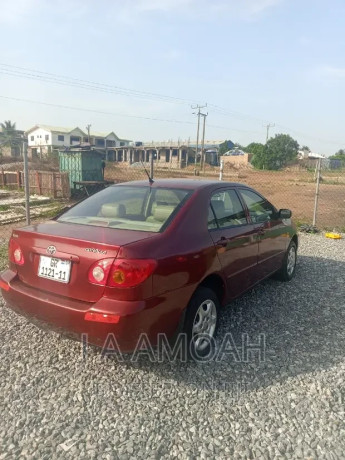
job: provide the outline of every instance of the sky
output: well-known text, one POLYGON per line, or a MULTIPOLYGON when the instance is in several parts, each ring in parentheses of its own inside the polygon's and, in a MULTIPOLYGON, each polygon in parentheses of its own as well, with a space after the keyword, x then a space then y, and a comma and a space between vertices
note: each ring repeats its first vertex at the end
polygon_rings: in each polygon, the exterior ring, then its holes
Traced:
POLYGON ((56 0, 0 0, 0 121, 9 120, 16 122, 17 128, 26 130, 37 124, 84 128, 91 123, 91 130, 106 132, 114 131, 119 137, 138 141, 195 140, 197 127, 196 105, 207 106, 201 110, 206 114, 206 140, 230 140, 245 146, 251 142, 266 142, 266 124, 271 124, 269 136, 285 132, 314 152, 329 155, 344 147, 345 67, 345 0, 56 0))

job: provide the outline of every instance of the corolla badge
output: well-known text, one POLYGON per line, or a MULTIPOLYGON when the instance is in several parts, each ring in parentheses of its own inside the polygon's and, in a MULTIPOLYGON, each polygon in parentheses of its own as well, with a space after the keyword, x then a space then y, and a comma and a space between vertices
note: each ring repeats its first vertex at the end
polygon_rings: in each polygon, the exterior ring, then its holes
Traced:
POLYGON ((95 248, 85 248, 85 251, 94 253, 103 254, 107 254, 107 251, 105 250, 103 250, 95 248))
POLYGON ((52 245, 51 245, 47 247, 46 252, 51 255, 54 255, 56 252, 56 247, 52 245))

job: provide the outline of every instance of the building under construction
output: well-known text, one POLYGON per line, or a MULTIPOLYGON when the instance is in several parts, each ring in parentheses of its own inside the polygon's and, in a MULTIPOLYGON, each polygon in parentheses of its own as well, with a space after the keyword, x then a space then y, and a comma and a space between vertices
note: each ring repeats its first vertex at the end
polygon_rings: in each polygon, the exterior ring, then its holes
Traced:
POLYGON ((149 162, 152 155, 156 165, 159 167, 174 168, 184 168, 189 164, 200 163, 201 157, 205 158, 206 163, 213 164, 218 164, 218 149, 219 143, 208 142, 204 147, 204 152, 203 156, 199 145, 197 157, 196 156, 196 144, 167 142, 156 143, 145 143, 141 145, 134 145, 114 148, 107 152, 106 157, 108 161, 122 162, 131 165, 140 162, 149 162))

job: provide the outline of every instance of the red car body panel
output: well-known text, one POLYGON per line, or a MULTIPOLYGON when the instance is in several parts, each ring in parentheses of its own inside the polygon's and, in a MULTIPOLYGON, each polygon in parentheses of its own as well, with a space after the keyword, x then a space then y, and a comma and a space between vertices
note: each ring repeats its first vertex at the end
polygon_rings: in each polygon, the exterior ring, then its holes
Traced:
MULTIPOLYGON (((13 231, 13 238, 20 244, 25 260, 24 265, 18 266, 11 262, 10 268, 0 275, 0 281, 6 285, 6 289, 2 288, 2 294, 8 306, 31 319, 48 324, 52 328, 77 338, 88 333, 88 342, 102 347, 108 334, 113 332, 122 351, 133 351, 140 333, 146 333, 154 345, 160 332, 172 337, 177 330, 184 312, 196 288, 211 275, 218 278, 223 286, 221 303, 225 304, 279 268, 290 240, 295 234, 294 226, 280 221, 258 226, 248 220, 247 225, 209 231, 207 226, 210 195, 219 189, 245 187, 239 184, 209 181, 177 180, 160 180, 151 186, 191 190, 191 194, 165 230, 161 233, 121 230, 51 221, 13 231), (139 285, 127 289, 96 285, 88 282, 87 275, 90 265, 103 258, 138 259, 154 259, 158 263, 152 275, 139 285), (39 255, 47 255, 46 250, 49 245, 54 245, 57 251, 55 256, 72 261, 70 282, 66 284, 38 277, 39 255), (117 324, 100 323, 84 320, 85 313, 90 311, 121 316, 117 324)), ((128 183, 134 186, 147 186, 145 181, 128 183)))

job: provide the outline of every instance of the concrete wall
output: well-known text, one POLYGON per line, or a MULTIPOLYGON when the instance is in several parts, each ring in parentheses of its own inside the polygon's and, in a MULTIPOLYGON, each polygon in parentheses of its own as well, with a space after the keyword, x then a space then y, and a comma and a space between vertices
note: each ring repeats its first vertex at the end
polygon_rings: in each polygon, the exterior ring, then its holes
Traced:
POLYGON ((244 166, 249 164, 252 156, 252 154, 243 154, 245 155, 241 155, 235 156, 237 155, 231 156, 221 156, 220 159, 223 160, 225 166, 227 164, 232 164, 235 166, 244 166))

